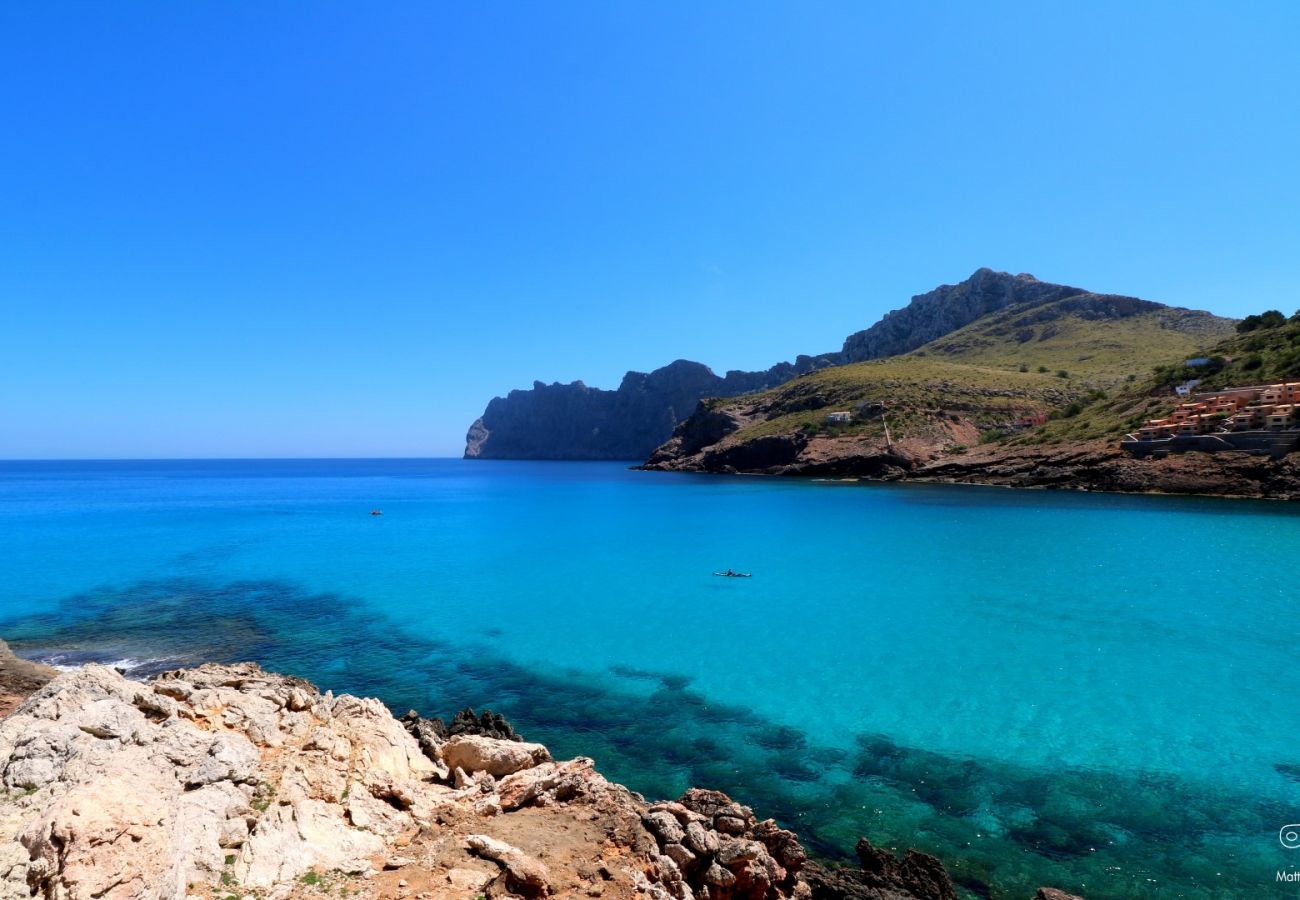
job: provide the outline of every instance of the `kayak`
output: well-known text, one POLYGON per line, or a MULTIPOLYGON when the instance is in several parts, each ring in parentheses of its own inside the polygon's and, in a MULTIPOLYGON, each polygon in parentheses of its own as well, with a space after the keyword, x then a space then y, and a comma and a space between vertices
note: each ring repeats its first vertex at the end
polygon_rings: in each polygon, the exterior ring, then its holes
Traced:
POLYGON ((753 577, 751 573, 720 572, 714 572, 713 575, 719 577, 742 578, 746 578, 753 577))

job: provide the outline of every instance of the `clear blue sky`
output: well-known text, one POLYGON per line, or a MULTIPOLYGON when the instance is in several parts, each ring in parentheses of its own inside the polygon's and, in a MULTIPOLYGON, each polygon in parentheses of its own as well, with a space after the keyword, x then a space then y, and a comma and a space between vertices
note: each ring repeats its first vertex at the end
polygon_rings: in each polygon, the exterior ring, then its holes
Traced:
POLYGON ((913 295, 987 266, 1234 315, 1300 306, 1300 8, 1296 3, 755 4, 641 3, 27 3, 0 5, 0 457, 460 455, 464 430, 491 397, 540 378, 614 387, 623 373, 687 356, 721 369, 762 367, 800 352, 826 351, 913 295))

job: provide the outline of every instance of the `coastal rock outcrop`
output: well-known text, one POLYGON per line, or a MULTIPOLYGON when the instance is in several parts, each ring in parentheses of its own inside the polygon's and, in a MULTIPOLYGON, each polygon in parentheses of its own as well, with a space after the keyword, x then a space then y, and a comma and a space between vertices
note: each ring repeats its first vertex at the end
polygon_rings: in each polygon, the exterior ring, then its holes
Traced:
POLYGON ((795 834, 780 828, 771 820, 758 821, 750 808, 735 802, 721 792, 691 788, 678 801, 651 804, 641 820, 654 839, 661 855, 658 863, 673 896, 683 900, 688 897, 747 900, 762 900, 773 896, 810 897, 808 885, 798 876, 807 858, 795 834))
POLYGON ((1122 452, 1113 442, 1097 440, 1065 445, 995 446, 975 448, 968 453, 931 462, 916 468, 910 477, 922 481, 1136 493, 1161 493, 1281 499, 1300 499, 1300 457, 1294 454, 1278 459, 1241 453, 1216 453, 1190 452, 1157 459, 1136 459, 1122 452))
MULTIPOLYGON (((1095 293, 1079 288, 981 268, 964 281, 915 296, 907 306, 888 313, 872 327, 848 336, 839 352, 800 357, 761 372, 729 372, 721 378, 699 363, 680 360, 649 373, 628 372, 617 391, 592 389, 581 382, 548 385, 535 381, 533 388, 493 399, 467 433, 466 458, 646 460, 649 468, 670 468, 726 441, 734 432, 765 417, 761 409, 757 418, 722 400, 776 388, 804 386, 802 377, 832 367, 909 354, 961 362, 983 353, 1000 368, 1003 356, 1015 357, 1015 348, 1030 348, 1039 374, 1050 371, 1040 361, 1054 336, 1075 329, 1057 350, 1075 363, 1111 359, 1141 332, 1145 347, 1154 328, 1163 347, 1174 334, 1173 353, 1189 352, 1231 332, 1232 320, 1131 297, 1095 293), (1127 329, 1116 323, 1140 322, 1127 329)), ((752 450, 737 451, 737 460, 729 447, 707 465, 680 466, 716 471, 751 471, 797 464, 799 459, 771 460, 792 447, 780 441, 752 450)), ((1041 396, 1000 404, 1003 412, 1019 404, 1021 414, 1035 414, 1048 398, 1041 396)), ((804 411, 817 410, 816 403, 841 403, 840 396, 820 397, 810 390, 804 411)), ((1009 379, 1013 395, 1025 379, 1009 379)))
POLYGON ((451 770, 459 768, 467 773, 484 772, 494 777, 504 777, 551 760, 546 747, 539 744, 494 739, 477 735, 456 735, 440 747, 440 759, 451 770))
POLYGON ((860 842, 861 869, 828 869, 809 861, 796 835, 718 791, 690 789, 676 801, 653 803, 602 776, 588 757, 556 762, 542 745, 523 742, 499 717, 464 714, 456 736, 415 714, 397 721, 379 701, 320 692, 309 683, 246 664, 199 666, 136 683, 109 667, 90 665, 62 674, 35 690, 0 727, 0 896, 72 900, 172 900, 241 897, 306 900, 326 893, 360 898, 581 897, 626 900, 772 900, 852 898, 879 900, 951 900, 951 884, 938 860, 911 852, 900 860, 860 842), (507 739, 475 732, 509 732, 507 739))
POLYGON ((691 456, 674 455, 671 443, 647 462, 645 468, 672 471, 700 471, 727 474, 738 472, 789 476, 852 477, 876 481, 912 481, 1130 493, 1155 493, 1300 500, 1300 454, 1276 459, 1242 453, 1216 453, 1191 452, 1160 458, 1136 459, 1122 452, 1113 441, 1096 440, 1065 444, 976 446, 954 455, 921 441, 905 440, 888 445, 882 439, 871 437, 809 437, 773 435, 762 439, 710 448, 691 456))
POLYGON ((0 639, 0 718, 6 716, 19 706, 26 697, 54 678, 59 673, 51 667, 19 658, 12 651, 6 642, 0 639))
POLYGON ((837 353, 818 356, 799 356, 794 363, 783 362, 758 372, 730 371, 721 377, 701 363, 681 359, 648 373, 628 372, 617 390, 594 389, 579 381, 568 384, 535 382, 531 390, 516 390, 490 401, 483 415, 471 425, 467 435, 465 457, 484 459, 549 459, 642 460, 669 437, 675 426, 692 412, 703 397, 730 397, 779 385, 800 374, 838 362, 837 353))
POLYGON ((694 413, 674 429, 670 438, 655 450, 646 463, 646 467, 652 467, 681 458, 690 457, 709 447, 717 444, 744 425, 749 419, 736 409, 715 409, 705 401, 701 401, 694 413))
POLYGON ((0 836, 18 839, 0 844, 7 896, 36 895, 58 898, 183 897, 189 883, 229 881, 268 891, 315 867, 365 872, 388 838, 414 826, 416 816, 429 814, 443 789, 429 783, 436 769, 378 701, 318 694, 310 685, 247 665, 211 666, 165 675, 148 685, 129 681, 111 668, 90 665, 53 680, 0 724, 0 781, 9 793, 0 816, 0 836))
MULTIPOLYGON (((344 886, 357 897, 411 896, 420 885, 427 897, 518 894, 631 898, 635 896, 784 898, 790 895, 798 842, 788 833, 766 837, 778 856, 763 848, 764 825, 745 818, 748 831, 733 838, 756 843, 733 847, 711 829, 693 846, 712 849, 723 885, 697 895, 679 867, 643 823, 650 809, 638 795, 603 778, 588 758, 554 762, 543 745, 466 733, 443 738, 427 727, 416 737, 377 700, 321 693, 305 682, 242 664, 170 672, 142 684, 94 664, 59 676, 35 691, 0 727, 0 897, 40 896, 55 900, 165 898, 253 893, 266 898, 294 897, 322 884, 344 886)), ((490 730, 509 729, 489 716, 490 730)))
POLYGON ((954 884, 940 861, 931 855, 909 850, 901 857, 875 847, 864 837, 855 846, 860 866, 829 868, 814 864, 806 874, 813 900, 890 900, 897 897, 911 897, 920 900, 957 900, 954 884))

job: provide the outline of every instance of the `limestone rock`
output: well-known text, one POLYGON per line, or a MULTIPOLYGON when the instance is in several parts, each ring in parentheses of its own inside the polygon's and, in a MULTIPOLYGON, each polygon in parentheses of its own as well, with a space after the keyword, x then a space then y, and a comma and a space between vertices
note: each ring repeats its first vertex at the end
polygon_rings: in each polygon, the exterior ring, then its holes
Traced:
POLYGON ((494 739, 475 735, 457 735, 441 746, 440 755, 443 763, 450 769, 462 768, 467 774, 485 772, 496 777, 506 776, 551 760, 546 748, 539 744, 494 739))
POLYGON ((447 881, 454 888, 471 893, 478 892, 482 890, 490 879, 482 873, 476 870, 460 868, 452 868, 447 873, 447 881))
MULTIPOLYGON (((191 896, 253 896, 266 900, 302 897, 302 878, 371 896, 559 895, 666 900, 807 900, 844 897, 898 900, 951 900, 951 883, 936 859, 910 853, 901 860, 861 842, 862 868, 831 873, 807 862, 797 837, 720 792, 692 789, 676 801, 653 803, 600 775, 588 757, 554 762, 544 746, 467 732, 443 738, 434 726, 413 729, 410 715, 399 723, 379 701, 320 693, 308 683, 241 664, 201 666, 138 683, 100 665, 65 673, 37 690, 0 724, 0 781, 11 795, 0 807, 0 897, 42 896, 48 900, 177 900, 191 896)), ((489 716, 487 728, 504 735, 501 723, 489 716)))
POLYGON ((562 763, 546 762, 503 778, 497 788, 503 809, 509 811, 532 805, 548 805, 581 797, 593 798, 610 792, 614 787, 595 771, 591 758, 579 757, 562 763))
POLYGON ((550 873, 544 864, 513 846, 485 835, 476 834, 466 837, 466 845, 477 854, 502 866, 507 876, 507 886, 527 896, 537 896, 551 893, 550 873))
POLYGON ((0 725, 0 780, 9 790, 34 791, 21 805, 7 805, 0 817, 0 896, 27 896, 28 886, 52 898, 100 897, 115 900, 145 896, 184 897, 186 884, 226 881, 277 895, 308 869, 369 871, 387 836, 412 829, 449 791, 434 782, 435 766, 379 702, 346 696, 323 696, 304 681, 266 673, 250 663, 169 673, 146 685, 128 680, 111 668, 92 665, 61 675, 33 694, 0 725))

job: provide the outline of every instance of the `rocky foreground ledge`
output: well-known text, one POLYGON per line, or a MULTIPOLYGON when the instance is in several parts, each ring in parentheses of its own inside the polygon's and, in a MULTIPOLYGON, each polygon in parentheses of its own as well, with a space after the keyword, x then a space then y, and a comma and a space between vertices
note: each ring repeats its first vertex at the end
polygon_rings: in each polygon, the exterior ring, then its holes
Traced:
MULTIPOLYGON (((692 788, 676 802, 653 803, 600 775, 589 758, 555 761, 544 746, 520 741, 501 720, 457 720, 451 729, 411 714, 398 721, 380 701, 318 692, 310 683, 243 664, 174 671, 141 684, 99 665, 57 675, 0 722, 0 897, 75 900, 318 898, 327 895, 366 898, 588 897, 666 900, 833 900, 956 900, 954 886, 938 859, 911 851, 901 858, 859 842, 860 867, 827 868, 808 859, 796 836, 718 792, 692 788)), ((1040 900, 1068 900, 1068 895, 1044 888, 1040 900)), ((38 682, 53 673, 21 669, 38 682)))

